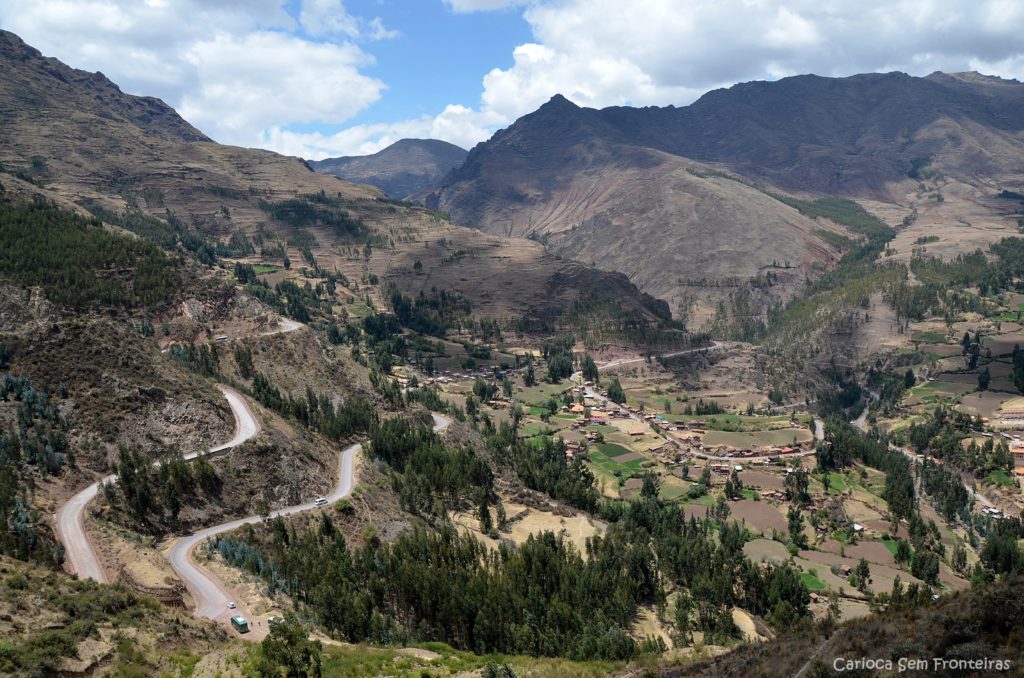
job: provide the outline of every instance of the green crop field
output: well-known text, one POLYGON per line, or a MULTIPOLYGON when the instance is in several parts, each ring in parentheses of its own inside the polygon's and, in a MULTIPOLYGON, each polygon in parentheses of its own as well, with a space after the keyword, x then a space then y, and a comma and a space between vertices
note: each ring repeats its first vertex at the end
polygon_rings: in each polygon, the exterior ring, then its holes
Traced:
POLYGON ((827 588, 824 582, 823 582, 815 575, 805 572, 801 572, 800 575, 802 581, 809 591, 819 591, 824 590, 827 588))
POLYGON ((590 447, 588 453, 589 460, 592 467, 603 475, 614 477, 615 471, 620 471, 620 477, 626 477, 642 469, 643 459, 634 460, 624 463, 614 462, 613 457, 629 454, 633 451, 613 443, 601 443, 590 447))

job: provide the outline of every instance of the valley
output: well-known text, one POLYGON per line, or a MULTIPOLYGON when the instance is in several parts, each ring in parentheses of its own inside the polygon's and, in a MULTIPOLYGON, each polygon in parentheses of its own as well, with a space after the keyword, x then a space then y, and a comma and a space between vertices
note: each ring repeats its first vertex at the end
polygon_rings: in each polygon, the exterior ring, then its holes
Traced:
POLYGON ((7 674, 222 676, 269 675, 828 675, 828 661, 871 637, 890 651, 905 620, 933 656, 1021 659, 1013 617, 994 610, 993 597, 1019 607, 1024 560, 1024 202, 1017 159, 1024 128, 1021 84, 975 74, 800 76, 712 91, 688 107, 582 109, 559 95, 467 152, 435 140, 404 140, 372 156, 335 158, 313 166, 298 158, 215 143, 158 99, 129 95, 101 74, 74 70, 0 31, 0 454, 0 672, 7 674), (942 636, 961 619, 972 632, 942 636))

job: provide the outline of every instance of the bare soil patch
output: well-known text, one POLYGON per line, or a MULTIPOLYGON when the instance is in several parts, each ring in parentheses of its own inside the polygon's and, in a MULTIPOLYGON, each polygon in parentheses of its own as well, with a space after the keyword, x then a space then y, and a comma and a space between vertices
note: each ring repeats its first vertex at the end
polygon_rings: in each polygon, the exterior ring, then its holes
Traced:
POLYGON ((886 546, 880 542, 876 541, 864 541, 855 545, 846 547, 845 552, 848 557, 857 558, 863 558, 871 563, 876 563, 896 568, 897 564, 892 554, 886 546))
POLYGON ((772 529, 782 533, 786 532, 787 524, 785 516, 775 507, 769 503, 749 500, 740 500, 729 504, 732 518, 744 522, 753 529, 762 534, 771 534, 772 529))
POLYGON ((708 513, 708 507, 700 504, 686 504, 683 508, 684 515, 688 520, 692 518, 702 519, 706 517, 708 513))
POLYGON ((784 481, 781 476, 760 471, 741 471, 739 476, 744 485, 748 487, 756 487, 781 491, 784 489, 784 481))
POLYGON ((770 562, 776 564, 780 564, 785 562, 789 559, 789 554, 786 546, 777 541, 766 539, 756 539, 744 544, 743 550, 745 555, 753 562, 770 562))

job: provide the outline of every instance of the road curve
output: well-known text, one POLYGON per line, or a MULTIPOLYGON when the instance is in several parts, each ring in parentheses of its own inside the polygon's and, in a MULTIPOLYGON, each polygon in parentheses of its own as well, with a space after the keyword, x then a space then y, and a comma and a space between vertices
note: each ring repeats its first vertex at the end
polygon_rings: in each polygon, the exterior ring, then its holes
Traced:
MULTIPOLYGON (((100 482, 116 482, 116 475, 108 475, 99 481, 88 486, 75 495, 59 509, 56 515, 55 526, 57 535, 64 546, 66 566, 81 579, 92 579, 105 584, 108 580, 84 528, 84 515, 86 507, 97 496, 100 482)), ((227 400, 235 420, 235 433, 231 440, 204 452, 195 452, 183 455, 184 459, 190 460, 202 455, 215 455, 233 448, 255 436, 259 432, 260 427, 243 397, 231 388, 223 385, 216 385, 227 400)))
MULTIPOLYGON (((252 615, 246 615, 244 609, 237 608, 230 610, 227 606, 232 597, 221 583, 191 557, 193 551, 199 544, 216 535, 234 530, 246 524, 254 524, 264 520, 264 516, 254 515, 200 530, 176 542, 169 553, 170 563, 188 589, 195 603, 195 616, 204 617, 225 623, 233 614, 241 614, 252 620, 252 615)), ((349 495, 353 488, 353 476, 354 458, 363 445, 357 443, 343 450, 339 457, 338 470, 338 480, 332 492, 324 497, 331 504, 349 495)), ((270 512, 269 517, 286 516, 317 508, 314 500, 301 504, 284 508, 270 512)), ((442 415, 433 412, 434 432, 441 432, 448 428, 450 420, 442 415)))
MULTIPOLYGON (((55 531, 65 550, 65 566, 81 579, 92 579, 105 584, 108 580, 101 564, 86 534, 84 526, 84 513, 87 506, 97 495, 100 483, 116 481, 116 475, 109 475, 88 486, 75 495, 59 509, 55 516, 55 531)), ((260 429, 244 398, 231 388, 221 385, 216 386, 227 399, 235 420, 235 433, 232 439, 205 452, 195 452, 183 455, 186 460, 193 459, 202 454, 214 454, 223 452, 239 445, 256 435, 260 429)), ((301 324, 285 319, 279 319, 279 329, 266 333, 271 334, 296 331, 301 328, 301 324)))

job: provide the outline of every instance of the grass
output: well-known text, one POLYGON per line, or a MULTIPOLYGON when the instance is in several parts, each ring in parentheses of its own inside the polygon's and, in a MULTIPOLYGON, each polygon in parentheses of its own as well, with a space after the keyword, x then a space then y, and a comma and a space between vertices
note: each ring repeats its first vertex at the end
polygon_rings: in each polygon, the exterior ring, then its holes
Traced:
POLYGON ((588 455, 591 466, 604 475, 614 477, 617 470, 621 477, 626 477, 641 470, 643 460, 635 460, 624 463, 614 462, 613 457, 628 454, 632 451, 619 445, 612 443, 601 443, 590 447, 588 455))
MULTIPOLYGON (((708 430, 737 431, 768 431, 783 428, 788 428, 791 420, 789 415, 762 416, 754 415, 723 414, 705 415, 676 415, 665 416, 669 419, 681 419, 702 422, 708 430)), ((814 419, 811 415, 797 415, 795 419, 806 424, 814 419)))
POLYGON ((832 533, 832 538, 844 545, 849 545, 850 541, 849 534, 844 530, 834 530, 832 533))
POLYGON ((715 504, 716 498, 711 494, 709 493, 693 499, 686 498, 683 502, 683 504, 695 505, 712 506, 715 504))
POLYGON ((885 483, 885 475, 881 473, 869 471, 868 477, 860 480, 860 482, 855 484, 869 494, 881 500, 884 491, 885 483))
POLYGON ((253 267, 254 271, 258 274, 265 274, 274 273, 282 269, 278 266, 269 264, 254 264, 253 267))
POLYGON ((824 582, 815 575, 807 572, 800 572, 800 578, 809 591, 817 591, 826 590, 827 588, 824 582))
POLYGON ((743 497, 749 500, 755 500, 759 495, 753 490, 748 489, 744 488, 741 492, 743 497))
POLYGON ((686 495, 690 487, 691 483, 670 477, 662 480, 660 488, 660 497, 665 500, 669 501, 677 499, 686 495))
POLYGON ((925 393, 930 392, 945 391, 955 393, 956 391, 956 386, 953 382, 937 381, 932 382, 927 382, 911 389, 911 392, 925 393))
POLYGON ((360 320, 372 314, 373 310, 362 301, 358 300, 350 304, 344 304, 343 306, 350 319, 360 320))
MULTIPOLYGON (((442 643, 426 643, 420 647, 440 655, 437 659, 429 660, 404 653, 396 648, 359 645, 347 647, 325 646, 323 657, 323 676, 328 677, 382 675, 420 678, 425 675, 455 675, 477 673, 488 665, 508 665, 518 675, 556 675, 577 678, 608 675, 623 667, 623 663, 599 662, 577 662, 555 658, 537 658, 525 656, 479 655, 456 650, 442 643)), ((259 652, 255 646, 249 652, 254 656, 259 652)))
POLYGON ((845 476, 839 473, 831 472, 829 474, 830 488, 830 493, 844 493, 848 488, 845 476))
POLYGON ((947 338, 944 334, 931 330, 914 333, 913 340, 932 344, 943 344, 947 342, 947 338))
POLYGON ((1014 479, 1002 469, 996 469, 987 474, 985 479, 988 483, 1004 487, 1013 487, 1017 484, 1014 479))
MULTIPOLYGON (((572 387, 572 383, 568 381, 558 384, 539 383, 531 387, 522 390, 519 397, 522 402, 534 406, 540 406, 551 398, 555 398, 561 405, 561 397, 564 392, 572 387)), ((478 365, 482 362, 478 360, 478 365)))
POLYGON ((528 438, 543 435, 553 434, 557 430, 547 426, 525 425, 520 428, 520 437, 528 438))
POLYGON ((887 548, 894 557, 896 556, 897 546, 897 542, 887 536, 886 536, 881 540, 883 545, 887 548))

